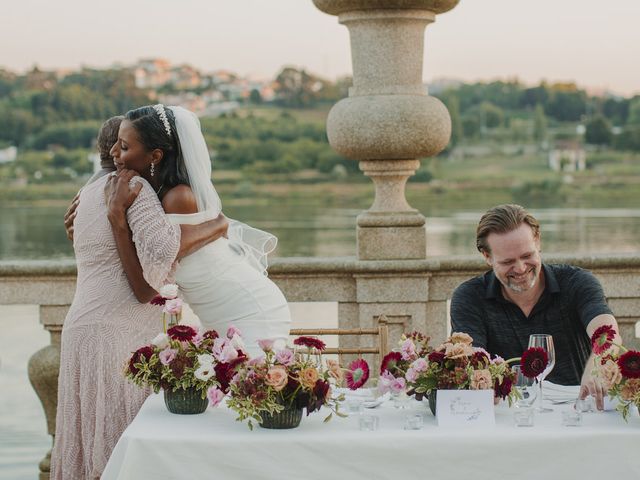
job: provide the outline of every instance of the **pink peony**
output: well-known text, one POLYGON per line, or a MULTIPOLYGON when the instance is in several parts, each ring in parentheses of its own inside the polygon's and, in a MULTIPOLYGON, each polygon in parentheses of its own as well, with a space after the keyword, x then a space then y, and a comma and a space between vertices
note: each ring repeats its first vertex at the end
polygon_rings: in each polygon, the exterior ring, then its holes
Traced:
POLYGON ((159 353, 159 357, 160 361, 164 366, 168 365, 175 359, 177 352, 177 350, 168 348, 168 349, 163 350, 159 353))
POLYGON ((228 339, 232 339, 234 335, 242 336, 242 334, 240 330, 236 327, 232 325, 232 326, 229 327, 226 333, 226 335, 228 339))
POLYGON ((225 395, 223 391, 221 391, 217 386, 211 386, 207 391, 207 397, 209 401, 209 405, 213 407, 217 406, 223 399, 225 395))
POLYGON ((284 349, 276 352, 275 359, 277 362, 285 366, 289 366, 294 362, 295 356, 293 351, 288 349, 284 349))

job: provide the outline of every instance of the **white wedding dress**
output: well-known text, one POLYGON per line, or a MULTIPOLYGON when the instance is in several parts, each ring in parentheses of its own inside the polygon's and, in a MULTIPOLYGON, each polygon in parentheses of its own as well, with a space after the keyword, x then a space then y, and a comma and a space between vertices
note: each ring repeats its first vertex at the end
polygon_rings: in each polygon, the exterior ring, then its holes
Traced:
MULTIPOLYGON (((256 341, 260 339, 287 340, 291 322, 290 312, 285 297, 276 285, 255 267, 252 256, 242 245, 226 238, 220 238, 179 261, 175 274, 175 280, 180 289, 181 296, 199 318, 205 329, 215 329, 222 337, 230 325, 234 325, 241 330, 249 355, 255 356, 261 353, 256 341)), ((168 214, 167 219, 174 224, 198 224, 211 218, 211 213, 199 212, 194 214, 168 214)))

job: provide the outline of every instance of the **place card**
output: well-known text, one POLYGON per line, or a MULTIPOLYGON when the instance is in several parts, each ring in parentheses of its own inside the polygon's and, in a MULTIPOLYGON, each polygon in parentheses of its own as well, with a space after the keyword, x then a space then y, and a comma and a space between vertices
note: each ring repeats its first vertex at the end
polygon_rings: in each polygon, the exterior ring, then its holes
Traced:
POLYGON ((489 390, 437 390, 436 415, 438 426, 451 427, 495 426, 495 417, 493 397, 493 389, 489 390))

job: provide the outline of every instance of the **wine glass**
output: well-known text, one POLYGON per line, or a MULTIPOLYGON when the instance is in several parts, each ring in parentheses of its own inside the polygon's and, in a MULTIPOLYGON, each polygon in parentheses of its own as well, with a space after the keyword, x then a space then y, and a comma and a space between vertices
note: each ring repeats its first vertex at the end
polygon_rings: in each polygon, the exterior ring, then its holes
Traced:
POLYGON ((532 334, 529 338, 529 348, 535 347, 538 348, 542 348, 547 354, 548 361, 545 369, 536 377, 539 387, 538 397, 536 401, 536 411, 542 413, 552 412, 553 409, 544 407, 542 406, 543 398, 542 385, 544 379, 554 367, 555 363, 555 353, 553 339, 551 335, 545 334, 532 334))
POLYGON ((513 372, 516 374, 515 387, 520 394, 521 398, 516 401, 516 406, 521 407, 531 407, 537 396, 537 392, 538 388, 533 379, 524 375, 519 364, 512 367, 513 372))

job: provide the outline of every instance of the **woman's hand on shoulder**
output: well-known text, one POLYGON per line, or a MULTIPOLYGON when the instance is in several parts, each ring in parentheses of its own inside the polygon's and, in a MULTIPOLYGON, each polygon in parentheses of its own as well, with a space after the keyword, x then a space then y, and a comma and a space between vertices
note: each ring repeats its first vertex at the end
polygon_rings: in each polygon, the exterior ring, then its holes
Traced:
POLYGON ((115 175, 111 173, 108 177, 104 190, 109 219, 112 224, 126 222, 126 213, 137 197, 143 186, 141 182, 137 182, 131 187, 130 182, 133 177, 140 175, 134 170, 123 169, 115 175))
POLYGON ((181 184, 174 187, 167 192, 162 199, 162 206, 166 214, 188 214, 197 213, 198 211, 196 198, 191 189, 188 185, 181 184))

